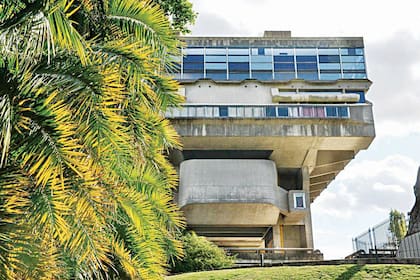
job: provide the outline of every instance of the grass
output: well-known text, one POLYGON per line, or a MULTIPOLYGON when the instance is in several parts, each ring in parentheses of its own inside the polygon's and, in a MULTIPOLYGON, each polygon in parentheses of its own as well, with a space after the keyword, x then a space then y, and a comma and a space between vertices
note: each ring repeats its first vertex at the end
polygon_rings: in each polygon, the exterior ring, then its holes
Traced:
POLYGON ((335 265, 313 266, 300 266, 292 267, 288 266, 282 267, 258 268, 235 269, 189 273, 172 276, 165 278, 167 280, 227 280, 233 279, 238 280, 264 280, 269 279, 286 280, 295 279, 299 280, 303 279, 307 280, 320 279, 324 280, 333 279, 338 279, 343 280, 352 279, 386 279, 415 280, 420 279, 420 266, 414 265, 380 265, 335 265))

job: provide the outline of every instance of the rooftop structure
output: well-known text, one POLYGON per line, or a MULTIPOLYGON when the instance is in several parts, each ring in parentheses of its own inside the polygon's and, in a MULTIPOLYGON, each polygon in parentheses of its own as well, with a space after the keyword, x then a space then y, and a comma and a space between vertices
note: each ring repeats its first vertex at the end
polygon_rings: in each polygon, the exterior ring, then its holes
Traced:
POLYGON ((174 108, 166 113, 182 138, 184 151, 172 151, 170 156, 180 175, 179 189, 176 198, 187 219, 188 227, 223 247, 313 248, 311 216, 311 203, 359 151, 367 148, 375 136, 371 103, 366 100, 365 96, 371 84, 367 77, 363 40, 359 38, 311 38, 291 37, 290 31, 266 31, 263 37, 182 37, 185 44, 173 75, 180 81, 181 87, 179 93, 185 97, 185 102, 181 108, 174 108))

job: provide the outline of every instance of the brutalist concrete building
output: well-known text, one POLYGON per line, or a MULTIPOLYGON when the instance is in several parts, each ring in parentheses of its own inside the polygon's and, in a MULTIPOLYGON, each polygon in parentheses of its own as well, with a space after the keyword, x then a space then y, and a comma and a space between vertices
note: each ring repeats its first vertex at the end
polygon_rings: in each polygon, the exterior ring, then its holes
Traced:
POLYGON ((172 151, 170 156, 173 163, 179 170, 180 180, 176 199, 187 219, 188 227, 222 247, 297 248, 313 248, 313 241, 311 217, 311 204, 357 154, 360 150, 367 149, 375 136, 372 105, 365 97, 372 82, 367 78, 363 39, 358 37, 291 37, 290 31, 266 31, 263 37, 182 37, 185 45, 179 58, 179 68, 174 74, 181 84, 179 93, 186 98, 181 108, 174 108, 166 113, 180 135, 184 147, 182 151, 172 151))

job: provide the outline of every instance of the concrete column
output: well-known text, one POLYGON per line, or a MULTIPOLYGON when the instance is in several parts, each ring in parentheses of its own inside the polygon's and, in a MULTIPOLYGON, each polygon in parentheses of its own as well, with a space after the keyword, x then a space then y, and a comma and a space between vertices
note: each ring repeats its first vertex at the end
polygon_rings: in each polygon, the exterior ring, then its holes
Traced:
POLYGON ((307 193, 306 202, 307 208, 308 210, 304 220, 305 226, 306 247, 311 248, 314 246, 313 241, 312 222, 311 218, 310 199, 309 195, 310 193, 310 184, 309 169, 307 166, 303 166, 301 170, 302 174, 302 189, 307 193))
POLYGON ((276 248, 280 248, 284 247, 284 243, 283 239, 284 237, 283 235, 284 233, 282 229, 283 225, 283 220, 280 215, 276 224, 276 225, 273 226, 273 247, 276 248))

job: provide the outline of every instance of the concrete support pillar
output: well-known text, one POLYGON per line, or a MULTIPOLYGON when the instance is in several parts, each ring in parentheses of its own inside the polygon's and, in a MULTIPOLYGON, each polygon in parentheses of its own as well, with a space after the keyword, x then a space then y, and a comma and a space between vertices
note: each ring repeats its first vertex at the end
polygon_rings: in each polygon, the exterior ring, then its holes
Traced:
POLYGON ((313 241, 312 222, 311 218, 310 199, 309 195, 310 191, 310 184, 309 169, 307 166, 303 166, 301 170, 302 174, 302 189, 307 193, 306 202, 307 208, 308 210, 304 220, 305 226, 306 247, 311 248, 315 247, 314 246, 313 241))
POLYGON ((284 235, 283 228, 283 220, 280 215, 277 222, 273 227, 273 247, 276 248, 280 248, 284 247, 284 238, 283 233, 284 235))

